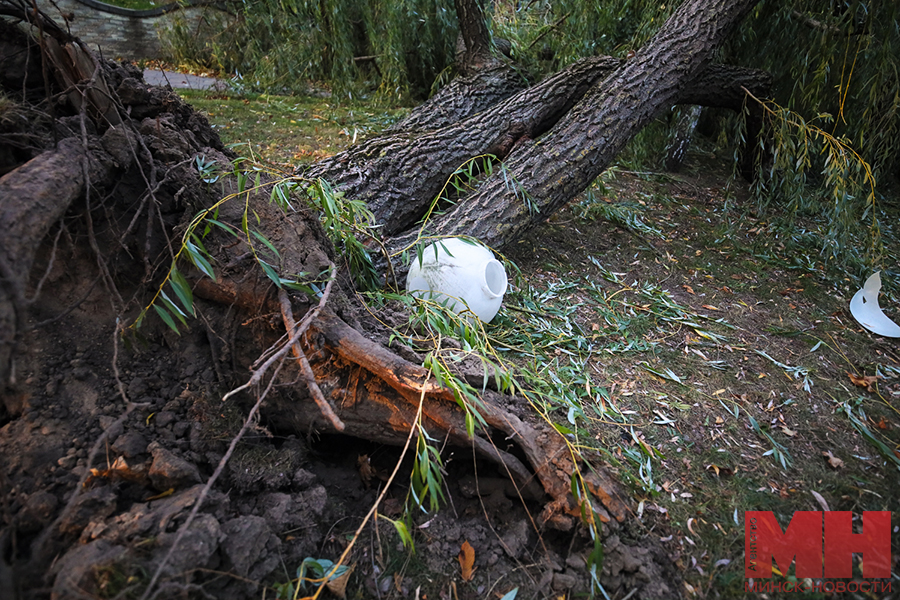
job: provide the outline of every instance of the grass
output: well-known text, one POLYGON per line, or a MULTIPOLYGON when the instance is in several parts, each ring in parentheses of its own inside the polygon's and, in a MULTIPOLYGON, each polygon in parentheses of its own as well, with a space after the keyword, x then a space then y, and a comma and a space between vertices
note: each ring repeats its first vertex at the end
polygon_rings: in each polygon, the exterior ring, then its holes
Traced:
POLYGON ((290 167, 315 161, 333 154, 374 131, 380 131, 404 115, 407 109, 394 108, 378 109, 365 105, 346 106, 334 104, 320 98, 293 96, 276 96, 261 94, 221 93, 198 90, 176 90, 185 100, 207 116, 225 143, 232 146, 239 154, 284 167, 290 167))
MULTIPOLYGON (((639 527, 665 541, 683 575, 685 596, 734 598, 743 596, 743 511, 772 509, 784 524, 796 510, 820 510, 812 491, 825 498, 833 510, 900 510, 896 492, 900 484, 900 353, 894 343, 867 333, 849 316, 848 301, 867 275, 859 264, 841 265, 823 256, 818 245, 824 225, 810 216, 787 227, 775 217, 759 215, 745 185, 729 180, 728 165, 709 163, 709 152, 693 157, 695 171, 677 176, 619 172, 508 252, 522 272, 512 285, 498 319, 487 330, 492 345, 530 386, 532 406, 552 418, 588 458, 609 464, 633 490, 639 527), (882 376, 871 390, 855 386, 848 374, 882 376), (825 451, 842 462, 828 462, 825 451)), ((288 167, 334 153, 359 137, 393 122, 403 111, 335 106, 321 99, 184 92, 184 98, 206 113, 224 139, 242 152, 288 167)), ((880 304, 897 319, 899 311, 896 231, 885 227, 888 260, 880 304)), ((899 223, 898 214, 885 214, 882 222, 899 223)))
POLYGON ((145 10, 163 6, 171 3, 166 1, 155 2, 154 0, 102 0, 104 3, 128 9, 139 10, 145 10))
MULTIPOLYGON (((785 237, 754 215, 741 188, 725 198, 726 173, 711 174, 706 174, 654 180, 625 175, 606 183, 606 196, 595 200, 619 208, 596 210, 578 203, 554 218, 542 234, 519 245, 513 256, 545 312, 576 315, 574 322, 545 333, 570 350, 579 344, 565 336, 579 335, 591 348, 576 360, 602 394, 580 395, 583 419, 570 420, 586 453, 590 447, 615 465, 622 479, 632 482, 648 528, 664 527, 680 555, 688 596, 741 597, 743 590, 743 510, 773 510, 785 524, 794 510, 820 510, 811 491, 824 495, 833 510, 897 510, 900 379, 894 370, 870 393, 854 386, 846 373, 870 375, 900 361, 895 346, 862 330, 849 315, 846 303, 862 283, 853 266, 843 268, 819 257, 813 236, 785 237), (827 451, 844 461, 833 467, 822 454, 827 451), (547 294, 564 287, 568 294, 547 294)), ((900 307, 895 286, 881 297, 882 307, 900 307)), ((561 379, 560 388, 578 388, 580 379, 561 379)))

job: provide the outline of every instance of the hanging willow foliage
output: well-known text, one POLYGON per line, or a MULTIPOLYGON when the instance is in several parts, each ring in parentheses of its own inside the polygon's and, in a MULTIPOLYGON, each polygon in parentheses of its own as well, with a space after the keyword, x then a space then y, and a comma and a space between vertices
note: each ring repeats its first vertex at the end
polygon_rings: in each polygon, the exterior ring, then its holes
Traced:
MULTIPOLYGON (((828 218, 828 243, 835 255, 852 248, 854 236, 847 235, 859 222, 870 229, 867 240, 878 240, 880 188, 863 192, 854 176, 862 169, 877 183, 900 176, 900 2, 879 0, 762 0, 716 57, 716 61, 765 69, 773 73, 775 106, 786 109, 771 112, 764 144, 771 160, 758 170, 769 178, 755 187, 761 204, 828 218), (834 139, 853 151, 846 167, 838 168, 827 151, 814 149, 803 140, 819 141, 834 139), (808 136, 810 129, 796 129, 796 123, 820 123, 822 135, 808 136)), ((424 97, 439 73, 452 64, 457 30, 455 11, 450 0, 260 0, 245 2, 236 19, 221 22, 209 35, 175 28, 167 36, 173 46, 225 70, 242 72, 245 83, 256 89, 302 91, 309 81, 329 82, 339 99, 370 91, 390 100, 424 97)), ((486 0, 493 36, 510 41, 513 60, 537 79, 581 57, 599 55, 626 57, 641 48, 680 3, 655 0, 606 0, 598 3, 579 0, 486 0)), ((666 123, 659 122, 646 129, 631 146, 663 149, 666 123)), ((738 128, 733 121, 720 125, 720 141, 738 128)), ((872 263, 882 252, 873 245, 864 252, 872 263)), ((644 160, 659 161, 645 153, 630 152, 644 160)))
POLYGON ((876 1, 815 2, 806 0, 787 3, 768 0, 761 3, 723 54, 770 71, 774 77, 774 111, 769 111, 763 144, 767 146, 754 191, 761 203, 781 208, 789 219, 799 212, 821 217, 826 225, 821 252, 872 268, 884 267, 885 251, 881 241, 883 213, 878 204, 886 201, 884 184, 900 176, 900 3, 876 1))
POLYGON ((220 14, 206 20, 203 28, 196 29, 179 20, 161 36, 170 58, 178 62, 196 64, 240 75, 242 83, 251 89, 270 92, 303 92, 312 82, 328 84, 339 98, 349 99, 356 95, 374 92, 384 99, 399 100, 424 97, 437 74, 453 61, 457 27, 452 2, 437 0, 400 0, 387 2, 375 0, 245 0, 232 18, 220 14))
MULTIPOLYGON (((822 252, 877 266, 882 259, 880 211, 877 204, 885 198, 876 183, 900 179, 900 3, 880 0, 763 0, 718 54, 716 61, 765 69, 773 75, 774 108, 768 111, 757 181, 753 189, 761 205, 790 218, 800 213, 822 217, 826 223, 822 252)), ((500 2, 495 6, 494 30, 513 41, 513 56, 533 69, 554 70, 580 56, 603 54, 624 57, 640 48, 666 19, 678 3, 641 0, 611 0, 603 2, 560 0, 525 3, 500 2)), ((660 162, 664 123, 656 123, 637 136, 622 159, 638 155, 652 169, 660 162)), ((730 115, 720 125, 722 133, 740 130, 739 115, 730 115)), ((731 136, 732 144, 741 136, 731 136)))
POLYGON ((750 64, 770 71, 774 76, 775 101, 797 113, 810 117, 827 113, 834 118, 828 132, 836 138, 846 138, 872 167, 876 180, 887 174, 900 175, 900 15, 900 3, 879 0, 828 2, 805 0, 786 2, 766 0, 746 22, 727 53, 744 64, 750 64))
MULTIPOLYGON (((863 158, 872 165, 876 177, 885 173, 900 175, 900 3, 877 0, 836 0, 828 3, 820 0, 763 0, 729 43, 719 52, 718 61, 768 70, 773 74, 776 103, 808 118, 829 113, 834 119, 829 133, 838 138, 846 137, 863 158)), ((546 58, 543 69, 556 69, 580 57, 603 54, 622 57, 639 49, 668 17, 679 3, 642 0, 610 0, 602 2, 560 0, 524 3, 498 2, 495 7, 495 32, 513 40, 513 53, 522 60, 528 60, 528 53, 546 58)))

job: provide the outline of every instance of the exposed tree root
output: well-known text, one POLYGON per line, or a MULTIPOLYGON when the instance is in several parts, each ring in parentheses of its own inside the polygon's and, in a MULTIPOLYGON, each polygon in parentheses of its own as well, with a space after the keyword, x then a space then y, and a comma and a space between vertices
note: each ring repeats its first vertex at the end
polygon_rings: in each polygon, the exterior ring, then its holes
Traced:
MULTIPOLYGON (((325 398, 316 382, 314 373, 298 340, 291 344, 291 349, 301 368, 310 392, 322 414, 337 431, 344 431, 345 426, 337 416, 331 406, 325 398)), ((291 337, 297 326, 293 317, 293 310, 286 292, 282 289, 278 293, 282 315, 287 333, 291 337)))
MULTIPOLYGON (((391 445, 402 445, 416 421, 420 400, 424 398, 421 412, 424 426, 431 436, 444 439, 457 446, 474 448, 479 455, 498 464, 509 473, 523 498, 547 501, 540 521, 556 528, 569 529, 574 525, 573 517, 581 516, 581 506, 571 494, 571 477, 580 475, 595 498, 594 509, 603 521, 622 521, 629 512, 626 497, 605 470, 588 468, 573 452, 562 436, 545 422, 526 423, 501 406, 510 399, 488 389, 482 393, 482 405, 470 408, 479 412, 492 431, 477 431, 471 440, 466 432, 465 413, 449 388, 437 384, 426 369, 401 358, 383 346, 368 339, 329 310, 324 308, 311 323, 307 336, 299 341, 315 375, 317 386, 326 392, 338 418, 344 426, 343 433, 391 445), (505 438, 508 448, 497 447, 499 438, 505 438)), ((232 280, 221 279, 217 282, 204 278, 195 284, 195 294, 219 302, 239 304, 257 310, 264 305, 267 310, 277 307, 276 301, 246 290, 232 280)), ((329 417, 323 421, 319 410, 307 410, 292 397, 283 401, 272 399, 270 408, 281 423, 288 423, 299 431, 306 431, 310 427, 334 427, 329 417)))

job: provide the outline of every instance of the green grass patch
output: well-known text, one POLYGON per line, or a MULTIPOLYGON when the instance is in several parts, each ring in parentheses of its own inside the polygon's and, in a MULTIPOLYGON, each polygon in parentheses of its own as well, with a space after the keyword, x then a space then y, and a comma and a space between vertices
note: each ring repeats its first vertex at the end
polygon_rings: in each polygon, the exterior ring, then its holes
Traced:
POLYGON ((340 105, 323 98, 296 96, 281 96, 181 89, 177 91, 187 102, 206 115, 224 142, 244 156, 286 168, 313 162, 336 153, 350 144, 385 128, 407 113, 407 109, 378 107, 366 104, 340 105))
POLYGON ((156 2, 152 0, 99 0, 107 4, 133 10, 146 10, 164 6, 169 4, 173 4, 173 2, 164 1, 156 2))

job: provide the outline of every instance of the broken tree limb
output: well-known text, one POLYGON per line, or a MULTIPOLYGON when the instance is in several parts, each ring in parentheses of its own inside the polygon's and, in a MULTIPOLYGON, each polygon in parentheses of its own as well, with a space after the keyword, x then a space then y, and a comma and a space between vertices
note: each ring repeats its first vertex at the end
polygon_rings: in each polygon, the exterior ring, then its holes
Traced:
MULTIPOLYGON (((280 349, 263 362, 259 368, 255 369, 250 379, 244 384, 230 391, 223 398, 223 402, 236 394, 260 383, 269 368, 281 359, 306 332, 315 318, 325 305, 331 292, 332 287, 335 280, 336 270, 332 264, 331 276, 321 297, 319 304, 308 312, 297 327, 290 332, 289 339, 280 349)), ((212 286, 197 286, 200 290, 199 295, 203 298, 203 290, 218 287, 214 281, 212 286)), ((271 300, 260 302, 260 305, 273 304, 271 300)), ((246 297, 246 295, 241 295, 237 297, 246 297)), ((207 280, 200 280, 207 283, 207 280)))
MULTIPOLYGON (((307 358, 300 345, 299 339, 291 344, 292 352, 297 359, 311 394, 323 415, 337 431, 343 431, 346 427, 337 416, 331 406, 325 398, 315 380, 315 376, 307 358)), ((284 325, 289 336, 294 339, 296 324, 293 317, 293 310, 286 292, 280 288, 278 294, 284 325)))
MULTIPOLYGON (((467 446, 472 443, 466 432, 465 417, 450 389, 430 382, 428 371, 397 356, 379 344, 372 342, 328 311, 323 311, 311 327, 310 337, 316 332, 320 334, 319 347, 355 366, 359 366, 372 376, 363 386, 369 393, 360 393, 339 405, 338 412, 347 427, 346 432, 356 436, 372 427, 369 403, 388 404, 389 422, 402 428, 382 440, 388 443, 398 443, 397 434, 405 434, 411 424, 419 396, 424 392, 427 398, 422 411, 431 425, 457 445, 467 446), (385 382, 397 393, 388 395, 378 391, 373 384, 377 379, 385 382)), ((564 529, 571 525, 569 517, 580 515, 580 505, 571 495, 571 477, 580 458, 574 456, 562 436, 545 422, 526 423, 499 406, 499 393, 484 391, 481 405, 471 408, 479 411, 489 426, 500 431, 524 453, 536 477, 551 500, 541 519, 564 529)), ((528 468, 512 455, 496 448, 490 440, 476 435, 475 448, 484 457, 508 468, 516 483, 531 494, 532 476, 528 468)), ((621 490, 607 476, 597 478, 594 484, 600 506, 594 507, 604 521, 609 519, 607 512, 620 522, 629 512, 621 490)), ((318 360, 314 367, 321 376, 335 378, 336 364, 327 360, 318 360)), ((349 379, 345 385, 339 378, 335 389, 350 389, 349 379)))
MULTIPOLYGON (((389 445, 402 445, 421 410, 422 425, 433 437, 442 438, 459 447, 474 447, 477 453, 507 471, 524 498, 546 499, 540 521, 556 528, 569 529, 581 514, 581 505, 571 494, 571 476, 580 473, 593 495, 592 507, 603 521, 622 521, 630 513, 627 497, 603 468, 596 468, 596 474, 576 455, 558 432, 542 421, 526 423, 500 406, 501 394, 487 390, 481 394, 482 403, 470 410, 478 410, 489 427, 470 438, 466 431, 465 414, 452 390, 435 382, 427 369, 404 360, 380 344, 367 338, 326 307, 311 322, 307 335, 297 339, 308 359, 317 384, 345 427, 342 433, 389 445), (527 464, 505 449, 496 447, 491 435, 492 430, 515 444, 527 459, 527 464)), ((203 277, 193 286, 196 296, 219 302, 240 305, 253 311, 277 309, 278 304, 266 290, 241 291, 242 285, 229 278, 220 278, 217 282, 203 277)), ((303 432, 324 424, 319 410, 309 410, 292 394, 285 398, 271 397, 266 411, 269 418, 281 426, 303 432)), ((299 387, 293 390, 306 398, 299 387)))

